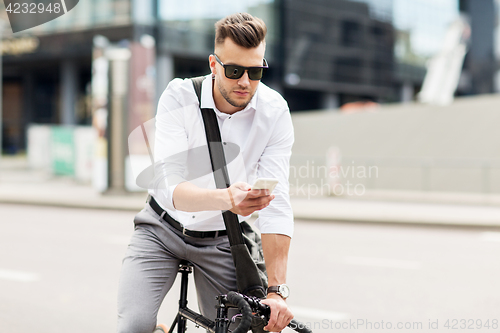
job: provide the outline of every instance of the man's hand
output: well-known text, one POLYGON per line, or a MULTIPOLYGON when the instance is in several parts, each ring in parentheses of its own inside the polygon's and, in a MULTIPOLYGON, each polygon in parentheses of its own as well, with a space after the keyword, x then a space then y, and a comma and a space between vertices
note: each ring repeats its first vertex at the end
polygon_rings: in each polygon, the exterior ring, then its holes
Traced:
POLYGON ((272 293, 268 294, 266 299, 262 301, 263 304, 267 304, 271 310, 270 318, 268 324, 264 329, 271 332, 279 332, 285 328, 290 322, 293 318, 293 315, 286 303, 279 295, 272 293))
POLYGON ((269 204, 275 197, 274 195, 270 195, 268 190, 251 190, 251 186, 244 182, 239 182, 230 186, 228 189, 233 198, 234 206, 229 210, 232 212, 239 215, 246 216, 251 214, 256 211, 260 210, 268 206, 269 204))

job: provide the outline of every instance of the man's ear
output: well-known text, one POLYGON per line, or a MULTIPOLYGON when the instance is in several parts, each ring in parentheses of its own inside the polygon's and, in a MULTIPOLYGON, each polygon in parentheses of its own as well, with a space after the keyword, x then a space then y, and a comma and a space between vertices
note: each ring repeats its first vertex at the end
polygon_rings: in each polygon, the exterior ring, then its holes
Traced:
POLYGON ((216 73, 216 62, 215 57, 214 55, 210 55, 209 58, 209 64, 212 75, 215 75, 216 73))

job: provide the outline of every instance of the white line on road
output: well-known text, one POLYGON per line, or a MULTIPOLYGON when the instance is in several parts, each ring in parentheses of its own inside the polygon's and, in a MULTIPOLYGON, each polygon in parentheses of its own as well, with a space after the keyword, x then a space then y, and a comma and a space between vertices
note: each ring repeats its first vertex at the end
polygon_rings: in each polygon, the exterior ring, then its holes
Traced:
POLYGON ((484 232, 482 233, 481 234, 481 239, 482 241, 493 242, 500 242, 500 232, 484 232))
POLYGON ((38 274, 28 272, 24 272, 11 270, 6 270, 0 269, 0 280, 8 280, 20 282, 34 282, 39 280, 40 279, 38 274))
POLYGON ((305 321, 301 318, 324 320, 325 319, 335 321, 339 321, 347 319, 349 317, 348 314, 339 312, 333 312, 317 309, 303 307, 291 306, 292 313, 296 316, 299 321, 305 321))
POLYGON ((416 261, 411 261, 395 259, 383 258, 359 257, 348 256, 344 258, 344 262, 351 265, 368 266, 394 268, 404 269, 417 270, 421 268, 421 263, 416 261))

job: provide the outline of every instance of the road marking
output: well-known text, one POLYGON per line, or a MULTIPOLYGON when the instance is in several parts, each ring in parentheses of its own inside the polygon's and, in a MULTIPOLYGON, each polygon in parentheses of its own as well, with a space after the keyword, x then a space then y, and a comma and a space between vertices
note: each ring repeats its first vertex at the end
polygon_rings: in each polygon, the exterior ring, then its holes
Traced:
POLYGON ((500 242, 500 232, 484 232, 482 233, 481 234, 481 239, 482 241, 493 242, 500 242))
POLYGON ((404 269, 417 270, 421 268, 421 263, 416 261, 411 261, 395 259, 383 258, 359 257, 354 257, 350 256, 344 258, 344 262, 348 264, 362 266, 368 266, 379 267, 404 269))
POLYGON ((303 321, 301 318, 303 317, 311 319, 316 319, 323 320, 325 319, 335 321, 339 321, 347 319, 349 316, 345 313, 325 311, 326 310, 317 309, 302 307, 291 306, 292 313, 296 316, 298 320, 303 321))
POLYGON ((24 272, 11 270, 4 270, 0 269, 0 280, 7 280, 21 282, 34 282, 39 280, 40 279, 38 274, 28 272, 24 272))

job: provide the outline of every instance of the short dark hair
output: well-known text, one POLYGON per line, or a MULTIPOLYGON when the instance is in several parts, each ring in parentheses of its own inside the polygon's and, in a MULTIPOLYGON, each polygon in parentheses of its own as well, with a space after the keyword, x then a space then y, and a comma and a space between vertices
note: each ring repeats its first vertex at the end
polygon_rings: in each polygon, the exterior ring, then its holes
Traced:
POLYGON ((215 45, 223 44, 225 39, 228 37, 238 45, 247 48, 253 48, 259 46, 265 39, 267 28, 265 24, 262 20, 247 13, 235 13, 237 14, 232 14, 216 22, 215 27, 215 45))

